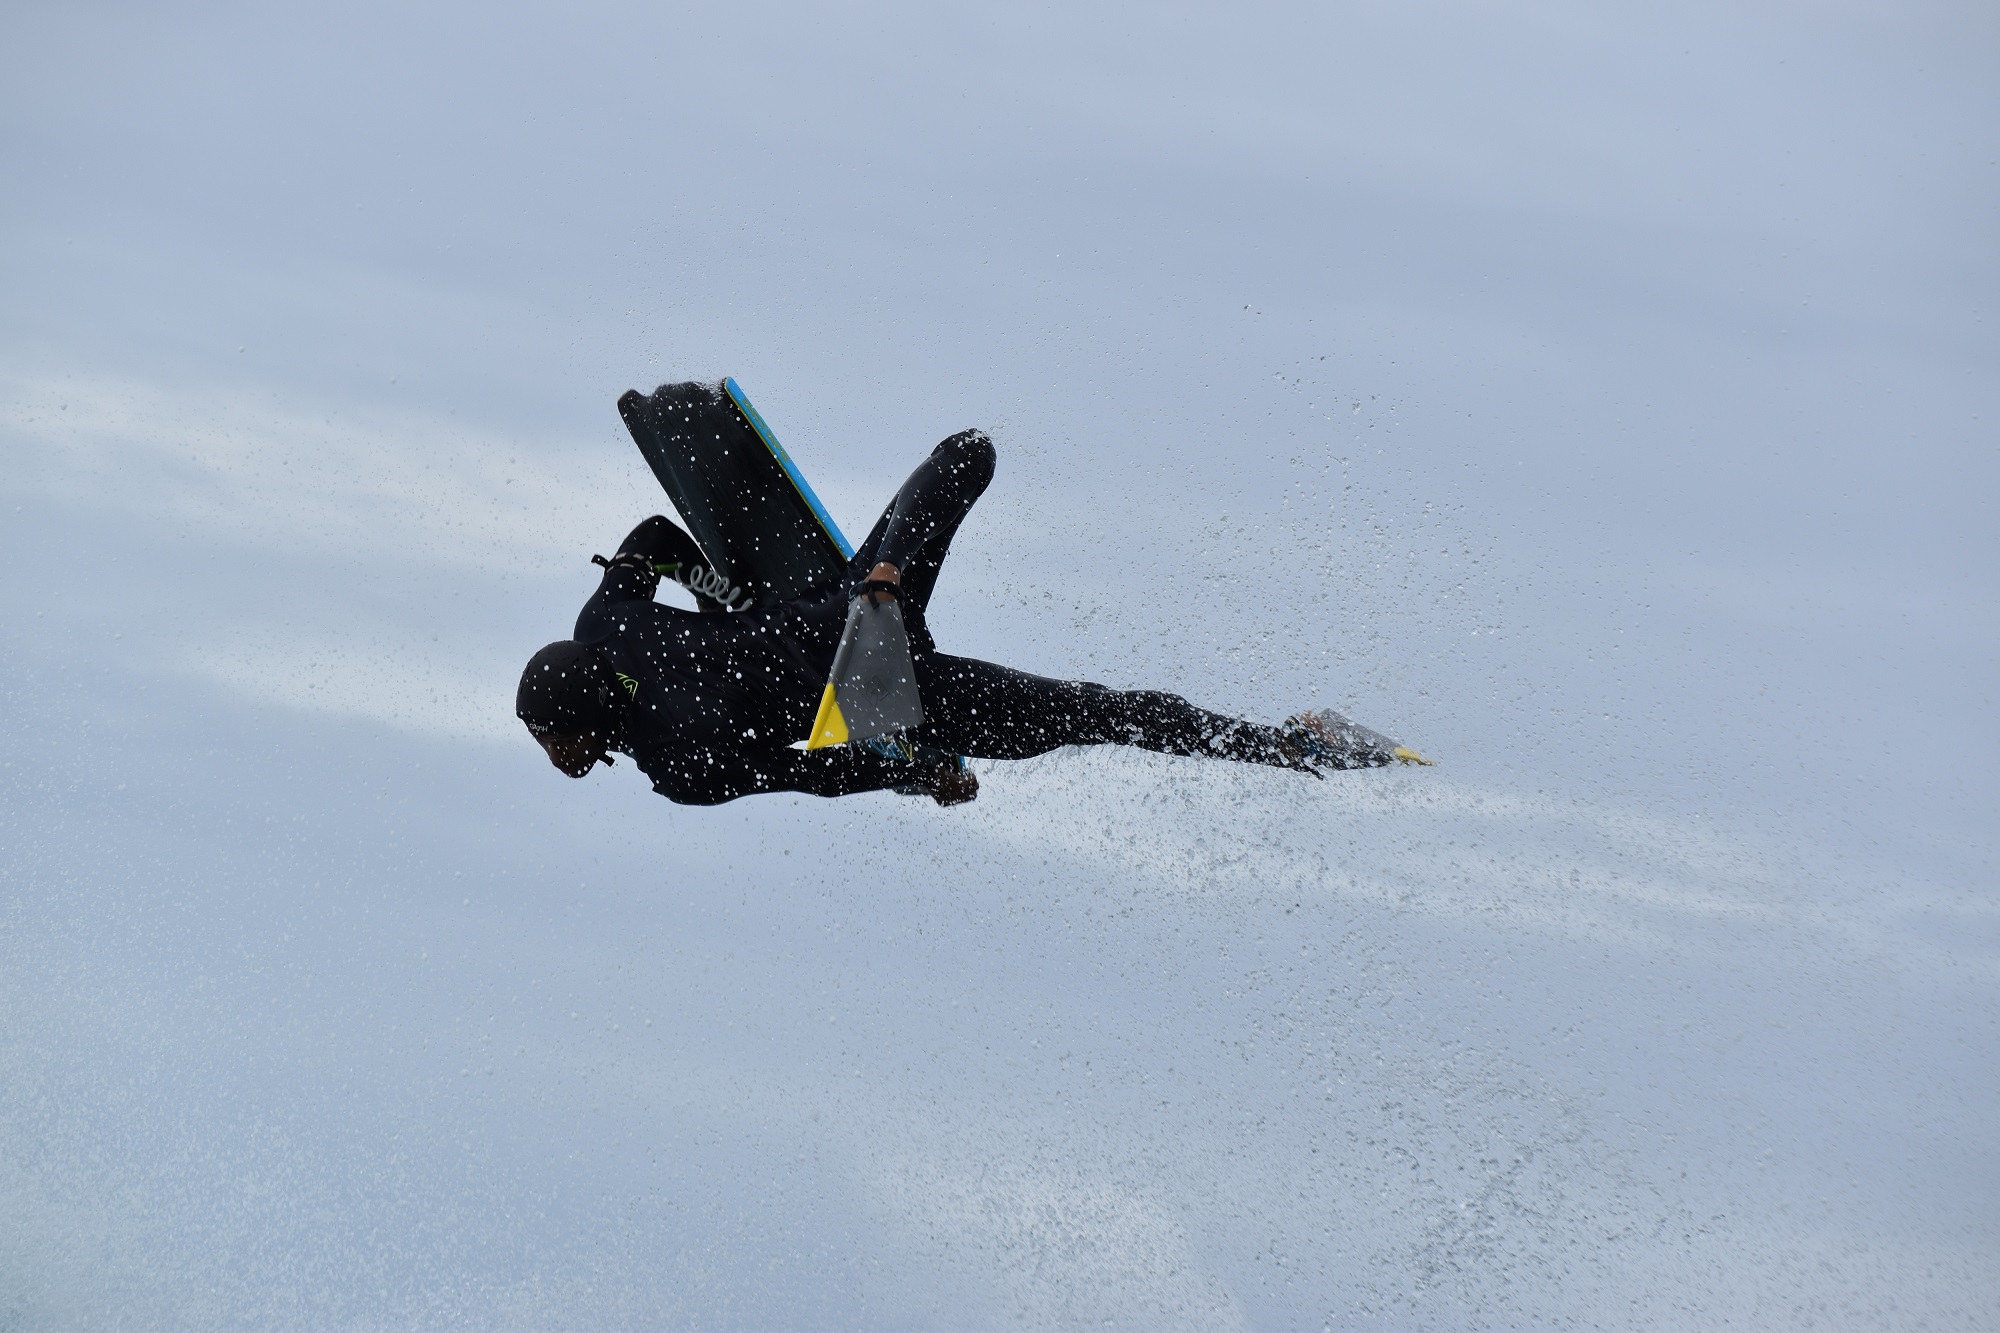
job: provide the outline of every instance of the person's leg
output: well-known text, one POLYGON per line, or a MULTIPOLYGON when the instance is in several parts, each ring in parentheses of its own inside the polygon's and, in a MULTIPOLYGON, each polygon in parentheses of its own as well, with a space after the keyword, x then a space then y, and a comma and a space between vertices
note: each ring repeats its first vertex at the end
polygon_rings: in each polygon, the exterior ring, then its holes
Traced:
POLYGON ((915 665, 927 720, 911 737, 944 750, 979 758, 1022 759, 1068 745, 1123 744, 1176 755, 1196 755, 1309 770, 1297 746, 1279 729, 1202 710, 1178 696, 1161 691, 1117 691, 1098 684, 1051 679, 972 659, 932 652, 918 655, 915 665))
POLYGON ((996 455, 990 440, 981 431, 967 430, 946 439, 910 475, 857 550, 848 567, 850 579, 861 579, 881 560, 896 564, 901 572, 905 618, 914 645, 927 650, 931 645, 923 618, 942 563, 959 525, 993 478, 996 455))

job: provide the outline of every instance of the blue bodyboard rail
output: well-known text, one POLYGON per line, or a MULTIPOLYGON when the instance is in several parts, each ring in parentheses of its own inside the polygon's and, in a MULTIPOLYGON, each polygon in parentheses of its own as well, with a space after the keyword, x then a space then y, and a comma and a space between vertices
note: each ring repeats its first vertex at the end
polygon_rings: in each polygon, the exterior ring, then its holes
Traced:
POLYGON ((723 384, 726 391, 791 481, 826 533, 845 557, 852 557, 854 549, 803 475, 733 377, 725 377, 723 384))

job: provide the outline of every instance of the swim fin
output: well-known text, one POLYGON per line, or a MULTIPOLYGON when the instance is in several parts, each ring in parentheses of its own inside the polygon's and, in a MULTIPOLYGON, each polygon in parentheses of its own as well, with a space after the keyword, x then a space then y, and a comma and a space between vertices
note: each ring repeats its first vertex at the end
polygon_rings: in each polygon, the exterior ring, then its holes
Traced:
POLYGON ((900 605, 891 598, 877 603, 864 593, 850 601, 849 613, 806 747, 812 749, 875 738, 919 725, 924 719, 900 605))

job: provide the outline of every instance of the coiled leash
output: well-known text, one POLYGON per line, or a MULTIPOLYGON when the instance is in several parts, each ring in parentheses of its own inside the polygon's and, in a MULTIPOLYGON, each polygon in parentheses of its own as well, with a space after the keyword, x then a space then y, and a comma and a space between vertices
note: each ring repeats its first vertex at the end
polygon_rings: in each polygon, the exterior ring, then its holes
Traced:
POLYGON ((591 558, 593 563, 608 570, 628 569, 653 578, 670 577, 691 591, 733 610, 751 600, 737 587, 733 586, 715 570, 698 566, 686 568, 679 562, 656 563, 644 555, 634 552, 621 552, 608 559, 595 553, 591 558))

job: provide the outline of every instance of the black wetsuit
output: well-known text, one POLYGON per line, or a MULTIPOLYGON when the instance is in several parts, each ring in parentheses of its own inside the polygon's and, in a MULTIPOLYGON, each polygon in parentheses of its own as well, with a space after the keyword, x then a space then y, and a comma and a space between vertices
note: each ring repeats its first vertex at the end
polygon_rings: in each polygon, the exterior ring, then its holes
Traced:
POLYGON ((701 612, 685 612, 652 601, 660 577, 643 566, 667 564, 682 581, 706 563, 691 538, 663 517, 647 518, 619 549, 645 559, 613 563, 577 620, 574 638, 603 648, 630 702, 616 748, 633 757, 661 794, 681 803, 714 804, 755 792, 793 791, 829 796, 924 784, 927 770, 853 744, 808 751, 790 747, 808 736, 845 619, 849 588, 883 560, 901 570, 902 606, 926 722, 908 738, 947 753, 1018 760, 1068 745, 1118 743, 1181 755, 1196 754, 1290 767, 1307 767, 1279 730, 1207 712, 1172 694, 1055 680, 937 651, 925 622, 925 608, 956 529, 993 476, 994 450, 984 434, 970 430, 945 440, 912 474, 852 557, 844 576, 787 603, 722 614, 706 595, 701 612))

